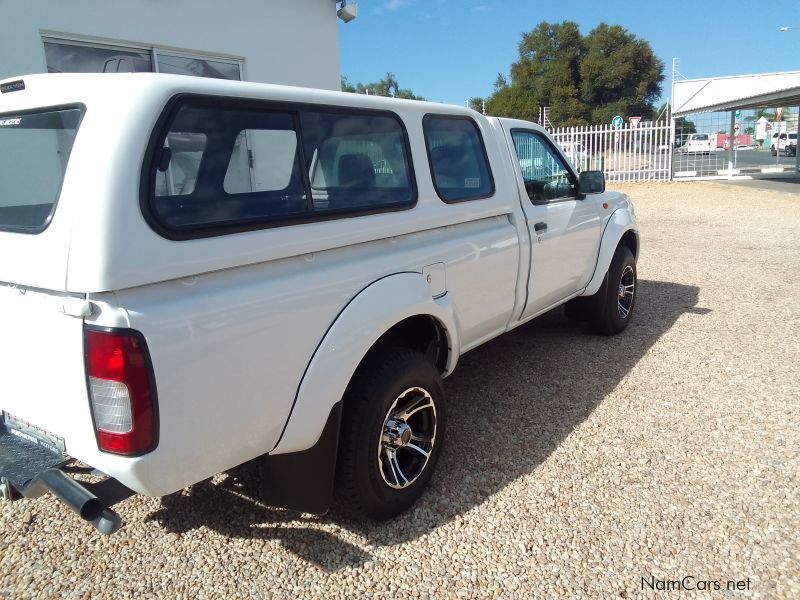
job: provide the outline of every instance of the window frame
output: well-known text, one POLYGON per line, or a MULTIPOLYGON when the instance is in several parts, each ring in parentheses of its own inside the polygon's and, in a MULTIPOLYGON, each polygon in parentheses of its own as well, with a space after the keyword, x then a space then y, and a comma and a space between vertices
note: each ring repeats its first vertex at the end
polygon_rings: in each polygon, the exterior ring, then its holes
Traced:
MULTIPOLYGON (((86 105, 80 102, 38 107, 29 109, 25 109, 17 112, 5 112, 0 114, 0 118, 11 116, 23 116, 29 114, 34 114, 64 110, 69 110, 76 109, 80 110, 80 116, 75 131, 75 139, 73 143, 73 147, 70 152, 70 160, 72 156, 72 151, 87 111, 86 105)), ((55 215, 61 196, 69 165, 69 160, 68 160, 49 214, 41 226, 34 228, 29 228, 9 227, 0 225, 0 231, 14 233, 19 233, 31 235, 37 235, 42 233, 48 229, 55 215)))
POLYGON ((404 120, 394 111, 334 105, 223 96, 192 93, 181 93, 173 96, 169 99, 151 131, 141 168, 139 191, 139 202, 141 213, 151 229, 163 238, 173 241, 182 241, 208 238, 267 229, 409 210, 415 207, 418 201, 418 189, 408 132, 404 120), (188 227, 172 227, 160 221, 153 207, 157 168, 155 162, 156 155, 169 131, 169 126, 182 106, 190 106, 228 110, 249 110, 288 113, 292 116, 298 140, 298 152, 307 206, 305 214, 282 217, 269 217, 188 227), (410 200, 402 204, 372 208, 347 208, 314 213, 312 192, 308 169, 310 165, 305 154, 305 143, 300 122, 300 112, 304 110, 354 116, 360 115, 389 117, 399 125, 403 137, 405 154, 408 169, 410 200))
POLYGON ((578 190, 577 182, 579 177, 570 162, 559 148, 556 147, 548 136, 534 130, 522 128, 514 128, 510 130, 511 141, 514 146, 514 155, 517 161, 518 170, 524 186, 525 181, 521 171, 521 167, 519 163, 519 158, 513 136, 516 133, 524 133, 532 135, 541 140, 545 146, 549 147, 560 160, 572 177, 571 183, 574 189, 574 194, 570 196, 535 201, 530 198, 525 189, 525 195, 531 204, 538 206, 567 201, 576 200, 584 200, 578 190))
POLYGON ((422 123, 423 134, 425 143, 425 148, 431 181, 440 200, 448 204, 454 204, 471 201, 491 198, 495 195, 496 191, 495 181, 492 170, 492 166, 487 153, 484 139, 480 128, 475 120, 471 117, 467 115, 461 115, 437 113, 427 113, 423 116, 422 123), (428 131, 426 125, 431 119, 442 119, 466 121, 472 124, 478 137, 480 144, 482 155, 485 161, 490 182, 490 193, 486 194, 477 194, 456 199, 445 199, 437 183, 433 167, 430 148, 428 131))
POLYGON ((159 52, 172 56, 184 58, 214 61, 238 66, 239 74, 239 81, 246 81, 246 63, 244 57, 222 54, 217 54, 200 50, 190 50, 172 49, 156 45, 102 38, 91 39, 75 35, 71 35, 43 30, 40 35, 42 52, 45 52, 44 45, 49 43, 128 52, 139 52, 149 54, 151 68, 153 73, 161 72, 158 65, 158 56, 159 52))

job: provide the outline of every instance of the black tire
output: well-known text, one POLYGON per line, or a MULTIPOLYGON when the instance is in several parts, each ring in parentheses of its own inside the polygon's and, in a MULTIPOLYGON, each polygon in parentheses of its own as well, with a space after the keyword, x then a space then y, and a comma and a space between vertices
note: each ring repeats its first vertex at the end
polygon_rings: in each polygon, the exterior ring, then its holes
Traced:
POLYGON ((622 245, 617 248, 607 273, 607 280, 604 286, 598 293, 597 311, 592 320, 592 325, 597 332, 604 335, 614 335, 620 333, 628 326, 634 311, 637 287, 636 261, 630 249, 622 245), (630 286, 630 281, 634 287, 630 288, 630 296, 621 301, 620 297, 620 287, 623 282, 630 286), (627 312, 623 315, 622 305, 627 308, 627 312))
MULTIPOLYGON (((434 365, 420 352, 402 348, 388 348, 368 357, 356 373, 345 395, 337 467, 336 502, 340 510, 352 516, 381 520, 389 519, 405 511, 417 501, 429 482, 442 450, 446 423, 444 391, 440 374, 434 365), (393 420, 426 437, 433 437, 430 445, 416 440, 402 441, 403 435, 392 438, 385 428, 392 407, 396 403, 400 414, 404 405, 422 397, 417 406, 432 404, 433 412, 427 408, 417 411, 405 420, 393 420), (396 474, 392 478, 394 465, 398 465, 410 483, 405 483, 396 474), (409 446, 413 444, 430 451, 427 458, 409 446), (390 452, 396 452, 395 464, 389 464, 390 452), (407 446, 395 446, 387 438, 407 446), (405 393, 413 389, 425 391, 427 397, 418 391, 405 393)), ((395 435, 400 427, 391 430, 395 435)))
POLYGON ((771 147, 771 155, 774 156, 772 157, 777 156, 777 151, 776 147, 771 147))
POLYGON ((785 157, 789 157, 793 156, 793 154, 791 148, 787 146, 787 147, 784 148, 784 155, 785 157))

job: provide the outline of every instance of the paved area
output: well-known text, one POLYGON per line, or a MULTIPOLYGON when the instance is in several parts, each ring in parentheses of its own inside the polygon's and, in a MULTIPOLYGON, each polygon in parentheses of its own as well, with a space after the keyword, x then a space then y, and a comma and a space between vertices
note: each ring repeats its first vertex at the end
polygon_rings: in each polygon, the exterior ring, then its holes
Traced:
MULTIPOLYGON (((737 150, 734 166, 743 175, 760 175, 764 169, 770 170, 775 177, 774 169, 783 170, 786 177, 790 177, 797 164, 795 156, 785 156, 781 153, 773 158, 768 150, 748 150, 737 150)), ((696 153, 684 154, 676 151, 673 156, 675 173, 693 173, 697 176, 721 176, 727 174, 730 157, 728 151, 718 151, 707 154, 696 153)))
POLYGON ((166 499, 132 498, 119 506, 128 526, 114 537, 101 537, 53 500, 23 501, 0 507, 0 597, 334 598, 469 598, 800 597, 800 250, 800 196, 699 181, 691 184, 631 184, 624 188, 635 200, 643 238, 635 320, 623 335, 613 338, 596 337, 555 311, 468 354, 447 383, 449 419, 448 443, 431 490, 412 511, 391 523, 371 524, 349 521, 336 514, 315 518, 266 508, 259 502, 251 472, 222 475, 166 499), (679 584, 695 591, 663 593, 679 584))
POLYGON ((748 189, 752 190, 754 194, 764 191, 772 191, 800 195, 800 175, 796 178, 778 178, 760 179, 720 181, 720 183, 748 189))

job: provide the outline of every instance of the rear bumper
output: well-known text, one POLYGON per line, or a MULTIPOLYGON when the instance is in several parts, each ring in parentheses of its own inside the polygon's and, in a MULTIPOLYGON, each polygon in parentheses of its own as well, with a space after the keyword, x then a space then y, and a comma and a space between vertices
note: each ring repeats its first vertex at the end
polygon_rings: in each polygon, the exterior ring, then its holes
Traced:
MULTIPOLYGON (((59 449, 57 445, 48 440, 0 421, 0 497, 6 500, 12 500, 19 494, 31 499, 50 491, 83 519, 91 523, 100 533, 111 534, 121 527, 121 518, 110 507, 135 493, 112 478, 107 478, 95 483, 79 482, 67 474, 68 464, 73 461, 59 449)), ((77 469, 77 472, 85 472, 87 469, 77 469)))

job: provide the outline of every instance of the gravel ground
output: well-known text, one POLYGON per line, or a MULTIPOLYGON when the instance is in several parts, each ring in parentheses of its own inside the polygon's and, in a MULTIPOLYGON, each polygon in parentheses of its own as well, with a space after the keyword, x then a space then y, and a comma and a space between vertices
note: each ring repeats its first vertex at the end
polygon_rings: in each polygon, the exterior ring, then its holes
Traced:
POLYGON ((726 597, 726 581, 741 580, 750 590, 735 595, 777 598, 800 597, 800 413, 798 296, 800 289, 800 196, 705 183, 625 185, 624 189, 635 199, 643 240, 639 269, 640 289, 634 321, 624 335, 611 339, 592 336, 557 311, 467 354, 446 384, 450 419, 447 446, 431 490, 412 511, 393 522, 376 526, 350 522, 335 514, 319 519, 262 507, 252 490, 253 476, 245 472, 217 477, 167 499, 131 498, 119 506, 127 527, 115 536, 103 538, 51 498, 0 505, 0 597, 32 597, 346 597, 610 597, 659 596, 641 581, 688 579, 685 583, 700 587, 703 580, 721 581, 723 592, 694 591, 689 597, 726 597))

